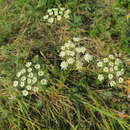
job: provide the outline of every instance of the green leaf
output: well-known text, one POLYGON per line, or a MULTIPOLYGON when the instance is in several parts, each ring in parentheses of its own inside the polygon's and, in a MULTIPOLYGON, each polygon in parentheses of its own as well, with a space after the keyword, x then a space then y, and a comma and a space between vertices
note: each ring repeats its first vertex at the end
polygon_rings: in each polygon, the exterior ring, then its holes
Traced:
POLYGON ((73 7, 77 5, 78 1, 79 0, 69 0, 68 3, 68 5, 73 6, 73 7))
POLYGON ((47 4, 47 0, 39 0, 38 3, 37 8, 39 8, 45 6, 47 4))

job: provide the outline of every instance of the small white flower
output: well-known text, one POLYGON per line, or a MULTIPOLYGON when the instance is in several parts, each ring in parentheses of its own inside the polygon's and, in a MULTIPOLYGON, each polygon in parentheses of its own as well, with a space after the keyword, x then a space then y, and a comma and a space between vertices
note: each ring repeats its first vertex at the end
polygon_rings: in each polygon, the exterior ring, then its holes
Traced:
POLYGON ((63 18, 59 15, 57 17, 58 22, 59 21, 63 18))
POLYGON ((116 74, 117 77, 121 76, 122 74, 121 70, 120 72, 119 70, 116 74))
POLYGON ((124 81, 124 79, 120 77, 119 79, 119 83, 123 83, 124 81))
POLYGON ((26 88, 27 90, 31 90, 32 86, 31 88, 31 85, 27 85, 26 88))
POLYGON ((39 69, 41 67, 40 64, 36 64, 35 67, 35 69, 39 69))
POLYGON ((51 25, 54 21, 54 18, 49 18, 48 21, 51 25))
POLYGON ((62 50, 64 51, 66 47, 64 46, 62 46, 61 49, 62 50))
POLYGON ((83 65, 84 64, 80 61, 77 61, 76 64, 76 69, 78 70, 82 69, 83 65))
POLYGON ((43 71, 39 71, 38 74, 39 76, 43 76, 44 74, 44 72, 43 71))
POLYGON ((38 87, 34 87, 33 90, 35 93, 39 91, 39 88, 38 87))
POLYGON ((89 62, 92 61, 93 57, 93 56, 88 53, 87 52, 84 56, 85 61, 89 62))
POLYGON ((61 11, 64 11, 66 9, 64 8, 60 8, 61 11))
POLYGON ((113 74, 108 74, 108 77, 110 80, 113 79, 114 75, 113 77, 113 74))
POLYGON ((47 15, 46 15, 42 18, 45 20, 47 20, 49 16, 47 15))
POLYGON ((24 87, 25 83, 24 82, 20 82, 20 87, 24 87))
POLYGON ((82 47, 79 49, 82 51, 80 52, 84 54, 86 50, 86 48, 84 47, 82 47))
POLYGON ((35 84, 37 82, 37 78, 35 77, 33 77, 32 82, 32 84, 35 84))
POLYGON ((69 49, 71 45, 70 41, 67 42, 67 44, 66 42, 64 46, 69 49))
POLYGON ((29 67, 27 70, 27 72, 31 72, 32 70, 33 69, 29 67))
POLYGON ((25 66, 28 67, 30 67, 32 64, 32 62, 27 62, 25 66))
POLYGON ((29 78, 32 78, 33 77, 33 73, 31 71, 28 75, 29 78))
POLYGON ((81 48, 80 47, 76 47, 75 50, 77 53, 81 53, 81 48))
POLYGON ((115 81, 111 81, 110 84, 111 87, 113 87, 117 84, 116 83, 115 81))
POLYGON ((28 95, 28 91, 27 90, 23 90, 22 92, 23 96, 27 96, 28 95))
POLYGON ((115 70, 112 68, 110 68, 110 72, 113 72, 115 70))
POLYGON ((68 14, 71 12, 68 8, 64 13, 67 15, 68 14))
POLYGON ((52 12, 52 9, 48 9, 47 12, 48 13, 52 12))
POLYGON ((103 71, 106 72, 108 72, 109 71, 108 67, 104 67, 103 71))
POLYGON ((77 53, 83 53, 84 54, 86 50, 86 48, 84 47, 76 47, 75 50, 77 53))
POLYGON ((53 11, 57 10, 58 12, 58 9, 56 8, 52 8, 53 11))
POLYGON ((77 42, 81 40, 81 39, 77 37, 73 37, 73 41, 77 42))
POLYGON ((109 57, 110 59, 114 59, 114 56, 113 55, 109 55, 109 57))
POLYGON ((18 77, 20 77, 22 73, 20 72, 19 71, 16 75, 16 77, 20 78, 18 77))
POLYGON ((98 76, 98 80, 101 81, 105 80, 104 79, 104 78, 103 74, 99 74, 98 76))
POLYGON ((21 81, 25 81, 26 79, 25 75, 24 77, 23 75, 21 78, 21 81))
POLYGON ((70 40, 68 40, 67 44, 68 42, 71 46, 72 41, 70 40))
POLYGON ((68 19, 70 16, 68 14, 64 14, 64 18, 68 19))
POLYGON ((115 61, 115 65, 119 65, 121 62, 121 60, 117 58, 115 61))
POLYGON ((109 62, 109 64, 112 68, 114 65, 114 63, 113 62, 109 62))
POLYGON ((102 62, 98 62, 97 65, 99 67, 103 67, 103 63, 102 62))
POLYGON ((70 46, 71 48, 75 48, 75 44, 73 43, 71 43, 70 46))
POLYGON ((32 80, 31 79, 27 79, 27 84, 31 84, 32 82, 32 80))
POLYGON ((130 98, 130 94, 128 94, 127 96, 128 100, 130 98))
POLYGON ((63 57, 67 54, 63 51, 61 51, 59 55, 61 57, 63 57))
POLYGON ((18 86, 18 81, 14 81, 13 84, 14 87, 18 86))
POLYGON ((22 74, 26 73, 26 69, 23 69, 20 71, 21 73, 22 74))
POLYGON ((118 71, 116 70, 118 70, 118 66, 114 66, 114 70, 118 71))
POLYGON ((57 16, 58 14, 58 10, 54 10, 54 15, 57 16))
POLYGON ((109 61, 108 58, 104 58, 103 60, 105 63, 109 61))
POLYGON ((59 11, 59 14, 62 15, 63 15, 63 11, 59 11))
POLYGON ((74 63, 74 59, 72 58, 68 58, 67 60, 68 64, 73 64, 74 63))
POLYGON ((70 56, 74 56, 75 54, 75 52, 73 51, 66 51, 66 54, 70 56))
POLYGON ((68 63, 64 61, 60 63, 62 64, 60 65, 62 69, 67 69, 68 65, 68 63))
POLYGON ((42 79, 41 82, 42 85, 47 85, 47 80, 46 79, 42 79))
POLYGON ((53 15, 53 11, 49 11, 51 12, 48 12, 49 15, 53 15))

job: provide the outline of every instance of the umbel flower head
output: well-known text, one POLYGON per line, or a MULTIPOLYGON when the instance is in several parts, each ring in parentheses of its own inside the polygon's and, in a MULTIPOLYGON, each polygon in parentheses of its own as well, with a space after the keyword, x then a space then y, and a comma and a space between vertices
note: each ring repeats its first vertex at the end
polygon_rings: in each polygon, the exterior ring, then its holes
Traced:
POLYGON ((71 66, 72 66, 78 70, 81 70, 85 62, 90 63, 88 62, 92 61, 93 57, 92 55, 88 53, 85 47, 80 44, 81 40, 80 38, 76 37, 74 37, 73 40, 69 40, 62 46, 61 47, 61 51, 59 55, 62 59, 61 65, 60 65, 62 70, 63 68, 64 70, 71 66))
POLYGON ((28 62, 24 65, 26 66, 18 72, 17 73, 14 81, 13 82, 13 87, 14 87, 20 91, 22 92, 20 93, 24 96, 26 96, 30 94, 31 93, 37 93, 39 90, 41 86, 41 88, 47 85, 48 83, 48 74, 45 68, 41 65, 37 63, 38 64, 33 64, 32 62, 28 62))
POLYGON ((43 18, 43 20, 49 23, 50 24, 52 24, 62 20, 63 19, 69 19, 70 17, 70 12, 72 12, 68 9, 64 8, 50 8, 52 9, 48 9, 46 14, 43 18))
POLYGON ((124 74, 124 69, 123 62, 118 58, 117 58, 113 55, 109 55, 108 57, 104 58, 101 60, 97 62, 97 66, 100 72, 99 76, 98 74, 98 80, 100 81, 104 81, 102 80, 107 79, 110 86, 112 87, 116 86, 120 84, 123 84, 124 80, 123 76, 124 74))

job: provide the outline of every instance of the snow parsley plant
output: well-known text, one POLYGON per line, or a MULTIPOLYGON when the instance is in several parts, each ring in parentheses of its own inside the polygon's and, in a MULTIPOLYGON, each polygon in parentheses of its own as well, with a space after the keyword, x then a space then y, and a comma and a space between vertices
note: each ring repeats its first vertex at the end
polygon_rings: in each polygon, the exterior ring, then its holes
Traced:
POLYGON ((61 65, 61 69, 65 70, 69 67, 72 66, 76 68, 76 70, 81 70, 84 64, 84 62, 90 63, 88 62, 92 61, 93 57, 92 55, 88 53, 85 47, 80 44, 81 39, 77 37, 74 37, 73 40, 69 40, 62 46, 61 47, 61 51, 59 55, 61 57, 63 61, 62 60, 60 67, 61 65))
POLYGON ((16 75, 15 80, 13 83, 13 87, 14 87, 21 91, 22 95, 25 96, 29 95, 29 93, 37 93, 39 91, 40 87, 45 87, 48 83, 48 74, 46 70, 39 64, 34 64, 31 62, 27 62, 25 65, 25 67, 19 71, 16 75))
POLYGON ((106 78, 108 81, 110 86, 113 87, 124 83, 124 79, 123 77, 124 73, 124 69, 123 62, 118 58, 117 58, 113 55, 109 55, 108 57, 103 59, 103 60, 98 61, 97 65, 99 69, 100 73, 101 72, 98 76, 98 80, 100 81, 104 81, 106 78))
POLYGON ((63 19, 69 19, 70 17, 70 12, 72 12, 68 9, 64 8, 51 8, 53 9, 48 9, 47 12, 47 14, 43 17, 44 21, 48 22, 50 24, 56 23, 57 21, 61 21, 63 19))

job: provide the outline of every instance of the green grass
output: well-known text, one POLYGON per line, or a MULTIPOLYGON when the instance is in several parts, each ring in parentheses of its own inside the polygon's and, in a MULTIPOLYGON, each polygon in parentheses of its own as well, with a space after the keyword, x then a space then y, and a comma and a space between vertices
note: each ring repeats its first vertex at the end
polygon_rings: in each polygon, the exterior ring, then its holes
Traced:
POLYGON ((107 85, 107 81, 101 83, 97 82, 97 77, 98 71, 96 67, 96 58, 100 59, 109 55, 110 54, 114 54, 120 56, 125 66, 125 80, 129 79, 130 73, 128 62, 130 54, 129 29, 130 21, 126 17, 129 13, 130 5, 129 0, 127 1, 113 0, 112 2, 104 0, 99 1, 95 0, 27 0, 14 0, 8 1, 0 0, 0 125, 0 130, 104 130, 130 130, 130 116, 126 119, 119 116, 120 113, 125 110, 128 115, 130 115, 130 102, 127 97, 127 93, 123 90, 129 86, 125 83, 120 87, 113 88, 107 85), (16 74, 24 66, 27 61, 34 61, 44 65, 49 74, 49 85, 36 94, 32 94, 24 98, 12 85, 16 74), (64 71, 59 67, 62 60, 59 56, 60 48, 66 41, 74 37, 79 37, 83 38, 82 43, 95 58, 92 64, 84 66, 83 70, 79 73, 74 67, 64 71), (64 20, 51 26, 43 21, 43 17, 48 9, 54 7, 65 7, 71 9, 71 17, 69 21, 64 20), (10 96, 14 97, 12 100, 10 96))

